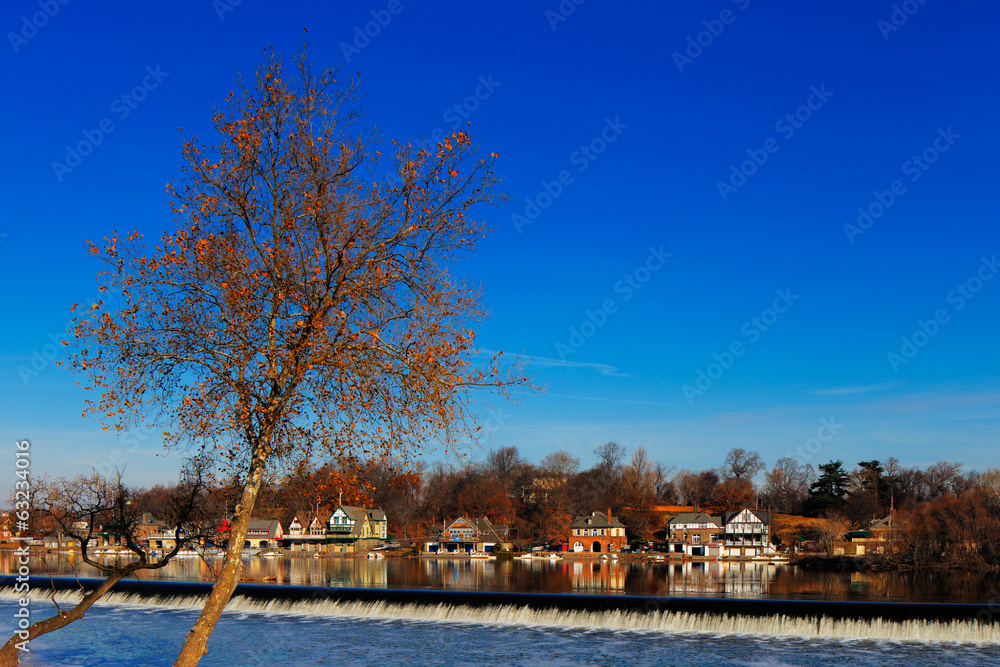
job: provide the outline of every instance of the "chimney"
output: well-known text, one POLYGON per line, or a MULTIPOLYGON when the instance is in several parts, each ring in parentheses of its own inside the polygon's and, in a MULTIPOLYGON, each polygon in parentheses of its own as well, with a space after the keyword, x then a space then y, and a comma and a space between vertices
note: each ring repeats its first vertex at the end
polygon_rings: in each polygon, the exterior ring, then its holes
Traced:
POLYGON ((611 510, 609 507, 607 510, 607 519, 609 523, 610 523, 612 519, 611 510))

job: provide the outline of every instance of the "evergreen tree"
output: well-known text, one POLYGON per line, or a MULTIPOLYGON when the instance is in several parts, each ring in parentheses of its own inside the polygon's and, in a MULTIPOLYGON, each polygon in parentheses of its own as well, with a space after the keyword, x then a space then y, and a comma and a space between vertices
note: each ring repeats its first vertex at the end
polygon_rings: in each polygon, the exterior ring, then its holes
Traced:
POLYGON ((843 506, 849 478, 848 473, 844 470, 842 461, 838 460, 819 465, 820 475, 816 481, 810 487, 810 497, 805 506, 805 513, 810 516, 818 516, 824 512, 832 510, 838 510, 843 506))

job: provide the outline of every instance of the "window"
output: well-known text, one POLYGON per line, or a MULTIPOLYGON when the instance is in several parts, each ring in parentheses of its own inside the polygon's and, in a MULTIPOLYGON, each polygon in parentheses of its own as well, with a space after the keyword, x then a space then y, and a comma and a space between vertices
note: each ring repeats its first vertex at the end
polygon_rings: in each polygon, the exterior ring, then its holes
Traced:
POLYGON ((696 544, 701 543, 701 535, 699 534, 692 534, 691 539, 692 543, 696 544))
POLYGON ((605 529, 601 529, 601 533, 599 533, 603 536, 605 536, 606 532, 605 534, 605 529))

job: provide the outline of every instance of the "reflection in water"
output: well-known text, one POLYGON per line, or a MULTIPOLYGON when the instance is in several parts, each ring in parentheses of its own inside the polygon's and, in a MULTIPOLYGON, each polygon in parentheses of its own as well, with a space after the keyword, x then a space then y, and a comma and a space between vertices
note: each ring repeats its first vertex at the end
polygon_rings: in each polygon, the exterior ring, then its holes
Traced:
MULTIPOLYGON (((1000 577, 996 574, 941 572, 825 572, 800 569, 787 564, 712 561, 700 562, 643 562, 579 559, 484 560, 461 558, 399 558, 371 559, 347 557, 330 558, 256 556, 243 558, 245 582, 322 586, 569 593, 628 594, 632 595, 801 599, 972 602, 988 602, 992 591, 1000 589, 1000 577)), ((163 569, 138 572, 139 578, 199 581, 214 581, 222 559, 205 561, 197 557, 178 557, 163 569)), ((97 571, 70 554, 48 554, 30 557, 31 574, 98 576, 97 571)), ((18 568, 13 552, 4 550, 0 554, 0 571, 10 573, 18 568)))

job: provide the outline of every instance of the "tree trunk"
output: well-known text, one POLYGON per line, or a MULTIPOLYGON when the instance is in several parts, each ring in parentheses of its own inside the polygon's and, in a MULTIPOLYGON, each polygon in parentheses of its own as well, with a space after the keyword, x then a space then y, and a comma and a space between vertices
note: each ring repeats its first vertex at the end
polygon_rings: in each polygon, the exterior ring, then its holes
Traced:
POLYGON ((95 602, 102 597, 119 581, 130 574, 134 570, 126 569, 112 574, 106 579, 94 590, 89 593, 74 607, 67 611, 61 611, 55 616, 37 622, 26 628, 28 635, 26 640, 17 633, 0 648, 0 667, 17 667, 21 652, 18 648, 18 644, 25 641, 30 641, 40 636, 59 629, 71 623, 84 617, 86 610, 95 602))
POLYGON ((198 619, 187 636, 173 667, 194 667, 207 652, 207 641, 232 595, 242 575, 242 551, 254 505, 262 482, 264 465, 263 455, 254 457, 235 520, 232 525, 226 555, 220 575, 198 619))

